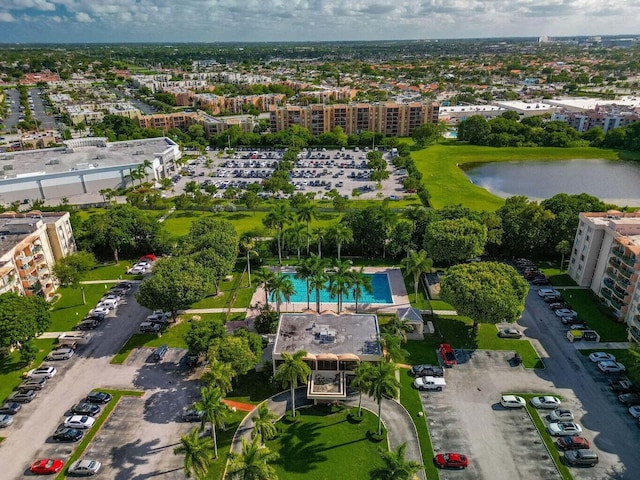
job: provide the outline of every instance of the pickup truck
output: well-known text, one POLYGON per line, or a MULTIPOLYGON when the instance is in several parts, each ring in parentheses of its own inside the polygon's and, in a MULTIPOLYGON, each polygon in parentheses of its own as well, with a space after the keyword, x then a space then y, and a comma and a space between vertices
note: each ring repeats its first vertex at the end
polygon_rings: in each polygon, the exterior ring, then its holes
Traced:
POLYGON ((171 318, 171 313, 169 312, 164 312, 160 310, 156 310, 150 315, 145 318, 147 322, 164 324, 164 323, 168 322, 171 318))
POLYGON ((66 345, 74 343, 79 344, 85 344, 89 343, 92 337, 91 334, 84 332, 65 332, 58 336, 58 340, 60 345, 66 345))
POLYGON ((419 390, 423 391, 427 390, 436 391, 442 391, 446 387, 446 383, 444 378, 439 377, 425 376, 416 378, 414 382, 414 386, 419 390))
POLYGON ((439 347, 439 352, 443 362, 445 366, 452 366, 458 363, 452 348, 449 344, 445 343, 441 343, 439 347))

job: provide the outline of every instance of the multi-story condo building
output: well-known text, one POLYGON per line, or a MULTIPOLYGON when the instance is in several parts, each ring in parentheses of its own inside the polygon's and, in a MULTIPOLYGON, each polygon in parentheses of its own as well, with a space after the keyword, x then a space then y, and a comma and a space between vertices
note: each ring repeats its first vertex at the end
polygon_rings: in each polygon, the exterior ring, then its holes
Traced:
POLYGON ((620 321, 627 323, 630 341, 640 341, 640 211, 629 213, 611 211, 604 213, 580 213, 580 220, 573 246, 568 272, 578 285, 589 288, 596 293, 601 300, 613 310, 620 321))
POLYGON ((602 128, 605 133, 612 128, 624 127, 632 123, 640 120, 640 113, 630 108, 608 105, 598 106, 594 109, 581 112, 577 112, 565 110, 552 114, 551 121, 563 121, 573 128, 580 132, 585 132, 593 128, 598 127, 602 128))
POLYGON ((52 271, 55 262, 76 250, 75 242, 68 212, 48 212, 32 211, 25 214, 10 212, 0 214, 0 293, 14 292, 24 296, 40 295, 48 300, 52 298, 58 285, 52 271))
POLYGON ((328 105, 320 104, 305 106, 270 107, 270 126, 272 132, 284 130, 294 125, 305 127, 314 135, 330 132, 337 126, 342 127, 346 134, 355 134, 367 131, 381 133, 387 136, 410 136, 416 128, 426 123, 438 123, 439 107, 438 103, 425 104, 420 102, 404 103, 390 103, 361 103, 328 105))

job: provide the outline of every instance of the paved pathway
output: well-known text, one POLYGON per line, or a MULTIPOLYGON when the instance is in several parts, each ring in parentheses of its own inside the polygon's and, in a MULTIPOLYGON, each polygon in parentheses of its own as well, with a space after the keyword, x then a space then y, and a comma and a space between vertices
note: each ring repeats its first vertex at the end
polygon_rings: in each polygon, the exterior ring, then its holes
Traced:
MULTIPOLYGON (((384 399, 382 405, 381 418, 387 430, 389 446, 393 449, 404 443, 406 444, 406 459, 423 464, 416 427, 410 415, 399 402, 389 399, 384 399)), ((240 452, 242 447, 242 439, 250 440, 250 434, 253 427, 252 413, 248 413, 240 424, 234 436, 231 447, 231 452, 240 452)), ((270 410, 280 418, 285 415, 287 409, 290 409, 290 391, 284 391, 266 400, 270 410)), ((306 399, 306 386, 296 389, 296 408, 307 405, 311 405, 312 401, 306 399)), ((364 408, 377 414, 378 404, 371 398, 363 395, 361 404, 364 408)), ((359 395, 351 395, 341 403, 353 407, 358 407, 359 395)), ((427 479, 423 470, 417 475, 422 480, 427 479)))
POLYGON ((234 407, 237 410, 248 412, 252 412, 256 407, 255 405, 236 401, 227 399, 224 399, 221 401, 230 407, 234 407))
POLYGON ((580 341, 578 342, 573 342, 573 344, 577 350, 586 350, 601 349, 605 350, 610 349, 627 349, 631 347, 631 342, 611 342, 597 343, 580 341))

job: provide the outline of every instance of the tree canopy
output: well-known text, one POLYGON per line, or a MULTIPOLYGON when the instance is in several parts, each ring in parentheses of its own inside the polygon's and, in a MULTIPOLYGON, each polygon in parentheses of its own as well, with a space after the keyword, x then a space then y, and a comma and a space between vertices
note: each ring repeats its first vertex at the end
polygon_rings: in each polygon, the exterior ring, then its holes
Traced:
POLYGON ((442 220, 434 222, 428 225, 425 232, 424 241, 425 250, 430 253, 435 262, 439 263, 450 264, 471 259, 481 255, 484 251, 487 240, 487 227, 480 223, 466 218, 451 220, 442 220))
POLYGON ((15 293, 5 293, 0 296, 0 348, 6 348, 21 344, 25 344, 39 334, 47 330, 50 322, 50 314, 47 303, 39 296, 33 296, 29 297, 21 296, 15 293))

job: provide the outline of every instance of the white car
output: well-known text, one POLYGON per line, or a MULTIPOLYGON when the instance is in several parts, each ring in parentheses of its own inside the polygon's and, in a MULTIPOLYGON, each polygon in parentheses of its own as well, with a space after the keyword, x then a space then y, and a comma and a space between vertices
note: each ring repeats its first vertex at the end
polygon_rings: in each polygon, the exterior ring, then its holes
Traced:
POLYGON ((66 427, 82 429, 88 429, 92 427, 96 420, 92 417, 84 415, 76 415, 65 418, 64 425, 66 427))
POLYGON ((589 355, 589 358, 591 361, 596 363, 604 361, 610 361, 615 362, 617 358, 613 355, 608 353, 602 352, 594 352, 589 355))
POLYGON ((626 371, 626 367, 622 363, 613 361, 602 361, 598 363, 598 367, 602 372, 609 373, 620 373, 626 371))
POLYGON ((147 270, 145 267, 135 266, 127 270, 127 274, 136 275, 138 275, 145 274, 147 270))
POLYGON ((500 403, 505 408, 523 408, 526 406, 526 402, 523 397, 512 395, 502 395, 500 403))
POLYGON ((97 304, 96 308, 100 308, 101 307, 106 308, 109 310, 115 309, 117 306, 117 301, 113 300, 104 300, 97 304))
POLYGON ((571 422, 575 419, 571 411, 566 409, 555 409, 550 413, 549 417, 550 421, 555 422, 571 422))
POLYGON ((577 312, 573 310, 569 309, 558 309, 554 312, 557 317, 561 318, 562 317, 577 317, 577 312))
POLYGON ((70 348, 58 348, 58 349, 51 351, 47 357, 47 360, 66 360, 70 358, 74 355, 74 350, 70 348))
POLYGON ((56 375, 57 371, 54 367, 41 366, 35 369, 33 369, 27 372, 26 377, 32 379, 46 378, 47 379, 51 378, 56 375))
POLYGON ((561 403, 557 397, 549 396, 539 396, 537 397, 533 397, 530 401, 532 406, 536 408, 543 409, 555 409, 559 407, 561 403))
POLYGON ((540 297, 551 296, 560 296, 560 292, 554 289, 550 288, 542 288, 538 290, 538 294, 540 297))
POLYGON ((100 315, 106 315, 112 310, 105 306, 99 304, 94 309, 90 311, 91 314, 100 315))
POLYGON ((634 418, 640 418, 640 405, 636 405, 638 406, 631 406, 628 411, 634 418))
POLYGON ((549 424, 547 428, 548 433, 553 436, 574 436, 579 435, 583 432, 581 428, 578 424, 571 422, 555 422, 549 424))

